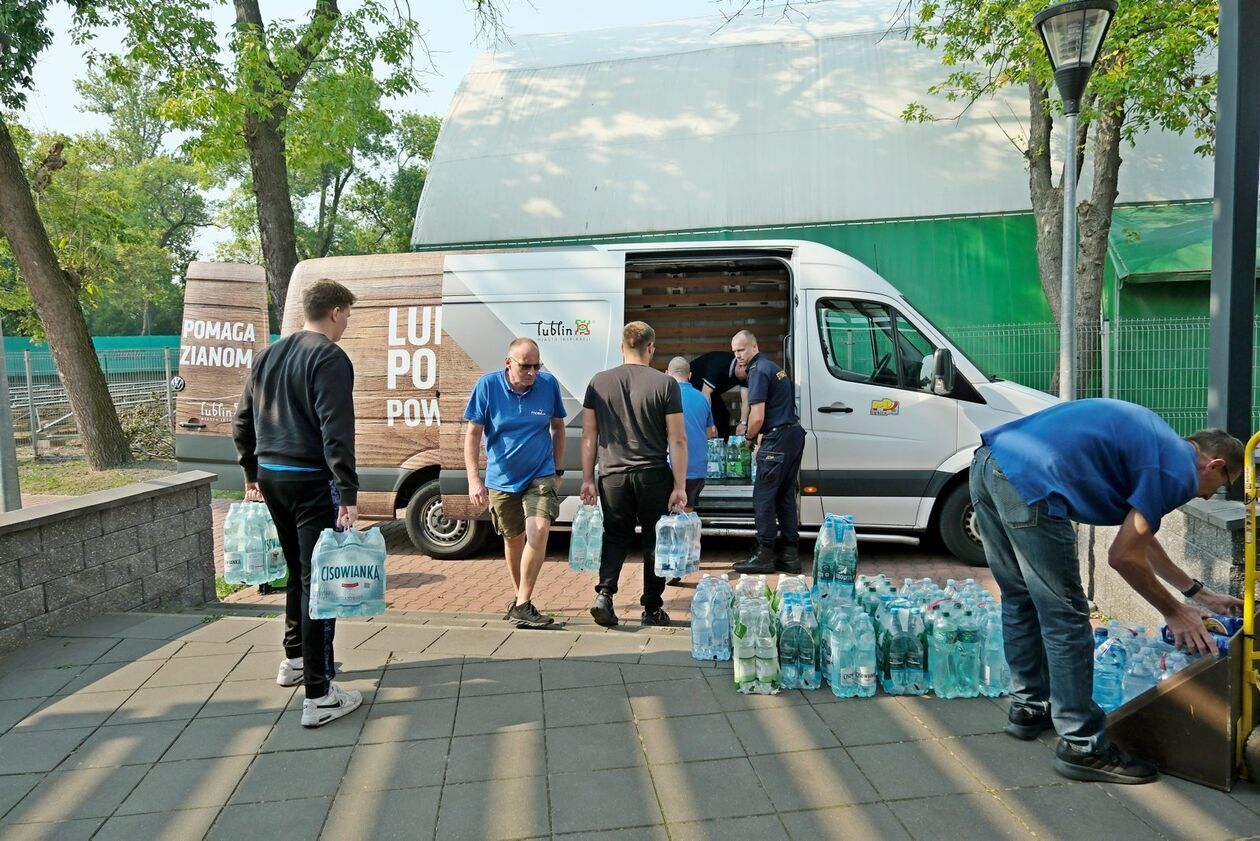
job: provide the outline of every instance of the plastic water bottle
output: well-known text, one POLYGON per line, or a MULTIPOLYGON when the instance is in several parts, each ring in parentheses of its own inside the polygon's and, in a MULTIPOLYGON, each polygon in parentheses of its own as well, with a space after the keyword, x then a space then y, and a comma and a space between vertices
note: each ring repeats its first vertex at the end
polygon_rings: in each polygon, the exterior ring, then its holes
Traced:
POLYGON ((958 625, 958 634, 955 649, 955 659, 954 676, 957 693, 956 697, 965 698, 977 697, 980 693, 982 638, 979 620, 971 610, 966 610, 958 625))
POLYGON ((1126 670, 1127 653, 1121 640, 1110 637, 1095 650, 1094 665, 1093 700, 1106 712, 1111 712, 1124 702, 1124 690, 1123 683, 1126 670))
POLYGON ((852 598, 856 579, 858 562, 858 555, 856 534, 852 515, 840 515, 845 524, 845 528, 841 538, 837 553, 836 578, 837 586, 846 598, 852 598))
POLYGON ((801 689, 800 662, 800 651, 801 641, 799 632, 802 620, 800 610, 794 599, 790 611, 782 623, 778 637, 778 650, 780 681, 782 688, 793 689, 801 689))
POLYGON ((1000 612, 991 611, 986 619, 984 639, 984 652, 982 669, 981 692, 988 697, 998 697, 1008 692, 1010 687, 1010 670, 1005 656, 1003 630, 1000 612))
POLYGON ((742 693, 747 694, 755 691, 757 680, 757 642, 753 624, 756 614, 756 608, 754 603, 746 601, 740 605, 734 624, 734 631, 733 635, 734 679, 737 690, 742 693))
POLYGON ((1132 659, 1124 678, 1124 702, 1126 703, 1145 692, 1156 684, 1156 661, 1144 651, 1132 659))
POLYGON ((691 647, 693 659, 706 661, 713 659, 713 642, 715 589, 711 583, 714 579, 706 574, 698 584, 691 603, 691 647))
POLYGON ((223 524, 224 578, 229 584, 244 584, 245 559, 244 554, 243 515, 241 511, 241 503, 232 502, 223 524))
POLYGON ((857 640, 848 610, 838 610, 833 613, 832 622, 827 631, 828 650, 828 681, 834 696, 844 698, 851 698, 857 696, 857 640))
POLYGON ((699 571, 700 565, 702 529, 702 522, 698 514, 693 511, 683 515, 687 527, 686 536, 686 552, 685 565, 688 575, 699 571))
POLYGON ((756 636, 755 653, 757 689, 760 693, 771 694, 780 688, 780 665, 778 659, 778 650, 772 634, 768 609, 763 608, 759 613, 756 636))
POLYGON ((958 629, 951 611, 947 609, 941 611, 934 621, 931 641, 930 664, 932 689, 939 698, 957 698, 956 682, 953 673, 954 651, 958 636, 958 629))
POLYGON ((856 614, 855 619, 857 643, 856 648, 857 684, 855 697, 873 697, 876 691, 877 675, 877 662, 875 634, 869 618, 862 614, 856 614))
POLYGON ((587 562, 587 554, 592 506, 580 504, 572 525, 571 536, 569 548, 569 566, 571 571, 584 571, 589 569, 587 562))
POLYGON ((601 507, 592 505, 593 510, 591 513, 587 528, 587 538, 585 544, 585 558, 586 569, 598 572, 601 566, 602 552, 602 543, 604 535, 604 519, 601 507))
POLYGON ((678 514, 668 514, 658 519, 655 528, 656 543, 655 548, 654 571, 657 576, 668 578, 685 575, 684 562, 687 550, 685 543, 685 532, 688 530, 678 514))
POLYGON ((727 573, 712 580, 711 603, 711 618, 710 627, 712 651, 712 659, 720 661, 730 660, 732 655, 731 624, 730 614, 732 593, 727 573))

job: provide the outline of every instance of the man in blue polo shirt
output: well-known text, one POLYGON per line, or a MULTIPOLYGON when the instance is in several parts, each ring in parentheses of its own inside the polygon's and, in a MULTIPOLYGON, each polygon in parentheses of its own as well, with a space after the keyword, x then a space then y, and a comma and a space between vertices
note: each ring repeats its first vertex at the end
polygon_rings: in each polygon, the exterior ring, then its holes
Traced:
MULTIPOLYGON (((699 496, 707 479, 707 441, 718 434, 710 399, 690 383, 692 374, 691 365, 685 357, 678 356, 671 359, 666 372, 678 382, 682 400, 684 421, 687 443, 686 498, 686 511, 693 511, 697 506, 699 496)), ((672 587, 681 583, 681 578, 669 578, 666 583, 672 587)))
POLYGON ((471 501, 476 507, 488 504, 495 529, 504 538, 505 558, 516 592, 505 618, 517 627, 542 628, 555 620, 539 612, 532 603, 532 595, 545 555, 549 529, 558 514, 558 491, 562 469, 565 439, 564 420, 566 414, 557 379, 541 369, 539 346, 529 338, 517 338, 509 346, 503 369, 485 374, 476 383, 463 419, 469 422, 463 447, 471 501), (477 464, 484 434, 487 456, 486 481, 480 477, 477 464))
POLYGON ((1197 496, 1206 499, 1242 475, 1243 445, 1222 430, 1208 429, 1182 439, 1155 412, 1120 400, 1090 399, 1063 403, 985 432, 970 471, 970 490, 988 563, 1001 590, 1005 651, 1013 679, 1007 734, 1030 741, 1053 726, 1060 737, 1053 766, 1061 774, 1075 780, 1140 784, 1156 779, 1155 767, 1126 755, 1106 740, 1104 711, 1092 700, 1093 650, 1089 606, 1080 581, 1074 523, 1121 527, 1109 550, 1109 565, 1163 615, 1179 646, 1202 653, 1215 650, 1197 607, 1180 601, 1159 582, 1160 578, 1203 607, 1219 613, 1241 613, 1241 600, 1209 590, 1174 564, 1154 537, 1163 516, 1197 496))
POLYGON ((800 573, 797 498, 799 473, 804 446, 804 433, 796 413, 793 383, 784 370, 760 353, 756 337, 750 331, 741 330, 732 337, 731 347, 736 360, 747 367, 749 415, 745 445, 750 449, 756 448, 756 478, 753 491, 753 502, 757 544, 751 558, 733 565, 736 572, 766 574, 776 571, 792 574, 800 573), (782 555, 775 556, 775 543, 780 536, 783 542, 782 555))

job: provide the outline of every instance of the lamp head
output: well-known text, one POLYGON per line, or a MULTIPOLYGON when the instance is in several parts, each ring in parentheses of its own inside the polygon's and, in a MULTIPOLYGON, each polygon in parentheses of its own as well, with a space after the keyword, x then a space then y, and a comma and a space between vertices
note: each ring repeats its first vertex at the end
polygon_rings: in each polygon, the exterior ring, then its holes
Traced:
POLYGON ((1064 102, 1065 114, 1079 114, 1081 100, 1104 39, 1117 8, 1116 0, 1070 0, 1047 8, 1035 16, 1034 22, 1052 66, 1057 87, 1064 102))

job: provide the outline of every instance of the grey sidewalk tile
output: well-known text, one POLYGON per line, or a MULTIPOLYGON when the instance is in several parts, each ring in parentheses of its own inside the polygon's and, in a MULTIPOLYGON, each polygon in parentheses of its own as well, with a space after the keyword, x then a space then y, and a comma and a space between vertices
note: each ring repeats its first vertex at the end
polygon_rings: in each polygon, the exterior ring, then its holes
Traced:
POLYGON ((449 737, 452 731, 456 709, 456 701, 452 699, 374 704, 368 714, 359 739, 359 744, 378 743, 449 737))
POLYGON ((344 790, 337 796, 327 817, 321 837, 327 841, 354 841, 358 839, 378 841, 411 841, 432 836, 436 822, 440 792, 438 788, 350 793, 344 790))
POLYGON ((871 804, 823 810, 797 812, 782 815, 781 819, 793 841, 849 841, 853 839, 878 839, 882 841, 910 841, 911 837, 885 804, 871 804))
POLYGON ((454 731, 454 735, 458 736, 497 732, 506 730, 534 729, 543 727, 543 714, 542 693, 523 693, 519 695, 501 695, 459 699, 454 731))
POLYGON ((604 662, 617 662, 638 663, 642 652, 646 645, 646 636, 619 632, 595 632, 593 633, 582 633, 567 654, 565 659, 596 658, 604 662))
POLYGON ((797 690, 782 690, 776 695, 744 695, 737 692, 733 682, 732 673, 729 669, 704 673, 704 678, 708 683, 723 710, 730 712, 777 709, 808 704, 807 693, 797 690))
POLYGON ((396 627, 373 621, 347 620, 341 620, 336 623, 335 632, 335 644, 337 649, 347 651, 360 647, 383 631, 391 627, 396 627))
POLYGON ((0 701, 33 698, 45 698, 53 695, 77 677, 82 672, 84 667, 68 667, 45 669, 23 669, 14 671, 0 677, 0 701))
POLYGON ((0 824, 0 835, 7 841, 87 841, 103 823, 101 817, 79 820, 54 822, 50 823, 0 824))
POLYGON ((438 816, 436 836, 444 841, 496 841, 500 839, 544 836, 550 833, 546 781, 546 777, 519 777, 490 781, 447 785, 443 788, 438 816))
POLYGON ((52 772, 4 817, 6 823, 46 822, 87 818, 104 818, 110 816, 145 774, 149 766, 129 766, 120 768, 99 768, 52 772))
POLYGON ((178 637, 174 642, 179 643, 180 648, 171 655, 171 659, 183 659, 216 656, 234 655, 240 658, 257 648, 248 644, 235 642, 230 643, 187 642, 178 637))
POLYGON ((430 653, 442 653, 476 657, 489 657, 506 640, 509 632, 505 630, 455 628, 449 630, 425 649, 430 653))
POLYGON ((1003 733, 949 739, 940 742, 989 788, 1009 788, 1040 785, 1057 785, 1065 780, 1052 769, 1053 754, 1037 741, 1026 742, 1014 739, 1003 733))
POLYGON ((29 698, 0 701, 0 734, 4 733, 29 715, 46 702, 46 698, 42 697, 29 698))
POLYGON ((617 664, 575 660, 565 660, 561 661, 545 660, 540 664, 544 691, 559 689, 621 684, 623 680, 617 664))
MULTIPOLYGON (((542 697, 547 727, 556 727, 611 723, 632 720, 632 712, 625 686, 612 685, 549 691, 542 697)), ((461 697, 461 706, 466 702, 461 697)))
POLYGON ((637 721, 637 726, 649 764, 660 764, 711 759, 743 757, 746 752, 722 713, 678 718, 668 718, 637 721))
POLYGON ((631 768, 553 775, 548 778, 551 800, 553 830, 559 832, 595 831, 664 823, 648 769, 637 767, 631 768))
POLYGON ((688 823, 674 823, 669 825, 669 833, 672 841, 785 841, 789 837, 778 816, 757 816, 688 823))
POLYGON ((53 697, 15 726, 14 731, 31 730, 51 730, 98 726, 108 719, 132 694, 132 690, 110 692, 86 693, 53 697))
POLYGON ((884 798, 910 798, 980 791, 984 786, 937 741, 919 741, 854 747, 847 749, 853 759, 884 798))
POLYGON ((278 672, 280 661, 284 656, 282 652, 256 651, 251 649, 224 679, 230 682, 268 679, 274 681, 278 672))
POLYGON ((1234 789, 1230 792, 1230 796, 1253 811, 1260 815, 1260 784, 1240 780, 1235 785, 1234 789))
POLYGON ((556 834, 552 836, 553 841, 669 841, 669 835, 664 825, 656 825, 609 831, 599 831, 556 834))
POLYGON ((1072 784, 1074 785, 1028 788, 998 792, 997 797, 1033 831, 1043 838, 1069 838, 1079 836, 1081 827, 1088 827, 1090 836, 1116 841, 1147 841, 1159 838, 1158 834, 1138 817, 1118 804, 1107 792, 1107 787, 1096 784, 1072 784))
MULTIPOLYGON (((992 839, 1007 839, 1021 841, 1029 837, 1029 830, 994 795, 987 793, 973 793, 905 800, 895 800, 887 805, 915 838, 965 838, 969 841, 988 841, 992 839)), ((1107 837, 1094 835, 1093 826, 1084 831, 1091 837, 1107 837)), ((1072 837, 1078 837, 1084 827, 1079 827, 1072 837)))
POLYGON ((0 817, 4 816, 10 809, 20 801, 43 779, 44 775, 39 774, 0 775, 0 817))
POLYGON ((749 761, 745 758, 652 766, 651 771, 667 823, 772 814, 774 809, 749 761))
POLYGON ((334 661, 338 675, 366 672, 380 672, 386 668, 390 659, 390 651, 364 648, 350 648, 338 643, 335 647, 334 661))
POLYGON ((576 772, 638 766, 647 763, 634 722, 617 723, 557 728, 550 728, 545 731, 547 767, 548 773, 576 772))
POLYGON ((174 743, 162 758, 163 762, 237 755, 253 755, 259 751, 279 717, 279 713, 260 713, 249 715, 203 719, 195 719, 187 724, 174 743))
POLYGON ((375 695, 375 701, 382 703, 402 701, 427 700, 456 697, 460 692, 460 678, 463 667, 458 665, 440 665, 418 668, 386 668, 375 695))
POLYGON ((938 737, 950 737, 998 733, 1002 732, 1007 720, 1007 714, 988 698, 954 699, 947 700, 930 697, 906 697, 895 699, 938 737))
POLYGON ((106 725, 133 723, 144 721, 173 720, 187 720, 193 718, 217 688, 215 682, 177 686, 143 688, 132 694, 107 721, 106 725))
POLYGON ((161 687, 183 686, 189 684, 219 683, 231 672, 240 661, 241 656, 234 654, 223 654, 211 656, 192 657, 186 658, 174 657, 161 666, 145 684, 144 688, 149 689, 161 687))
POLYGON ((578 638, 578 633, 560 630, 540 629, 512 631, 504 642, 491 655, 497 659, 513 658, 543 660, 564 658, 578 638))
POLYGON ((180 721, 143 723, 99 728, 59 766, 60 770, 87 768, 102 768, 141 764, 146 765, 157 762, 179 735, 184 723, 180 721))
POLYGON ((233 617, 222 617, 214 621, 202 624, 184 633, 180 634, 178 638, 185 642, 214 643, 231 643, 253 630, 260 627, 264 624, 264 620, 233 617))
POLYGON ((232 804, 294 800, 310 797, 331 797, 336 794, 349 762, 352 751, 351 747, 335 747, 313 750, 263 754, 257 757, 228 802, 232 804))
POLYGON ((542 691, 539 661, 530 660, 493 661, 469 663, 463 666, 459 693, 461 698, 479 696, 542 691))
POLYGON ((78 728, 71 730, 32 731, 11 731, 0 738, 0 774, 17 774, 50 771, 55 768, 93 733, 94 728, 78 728))
MULTIPOLYGON (((387 664, 387 669, 403 669, 439 666, 462 665, 467 661, 474 659, 440 652, 412 652, 396 650, 390 652, 387 664)), ((485 658, 474 658, 480 660, 485 658)))
POLYGON ((648 643, 642 654, 640 663, 644 665, 659 666, 694 667, 698 663, 691 655, 690 641, 689 636, 681 636, 675 637, 654 635, 648 638, 648 643))
POLYGON ((624 663, 618 665, 625 683, 629 685, 643 683, 692 679, 701 679, 713 670, 702 669, 693 664, 688 666, 650 664, 645 662, 640 663, 624 663))
POLYGON ((221 806, 226 803, 253 760, 252 755, 171 762, 162 762, 154 766, 118 809, 118 814, 134 814, 154 812, 165 812, 178 809, 221 806))
POLYGON ((129 638, 169 640, 180 636, 202 625, 204 617, 197 615, 173 614, 152 615, 146 620, 114 632, 111 636, 123 638, 129 638))
POLYGON ((123 639, 95 660, 95 664, 126 663, 141 661, 164 661, 175 655, 184 644, 178 641, 143 639, 123 639))
POLYGON ((819 809, 880 800, 876 791, 842 748, 758 756, 751 758, 751 762, 776 809, 782 812, 809 809, 819 809))
POLYGON ((115 816, 106 821, 95 836, 93 841, 183 841, 202 838, 210 828, 219 811, 215 806, 210 808, 187 809, 162 813, 115 816))
POLYGON ((95 664, 85 667, 79 675, 57 691, 58 695, 117 691, 139 689, 162 666, 161 661, 149 660, 126 663, 105 663, 95 664))
POLYGON ((79 637, 95 639, 106 636, 112 636, 118 632, 134 626, 146 620, 147 616, 143 614, 125 613, 110 613, 100 615, 79 623, 55 631, 49 636, 58 637, 79 637))
POLYGON ((446 783, 472 782, 523 776, 540 776, 546 774, 544 733, 540 730, 518 730, 452 738, 446 766, 446 783))
POLYGON ((281 687, 273 680, 266 680, 223 682, 215 691, 196 717, 201 718, 242 715, 260 712, 272 712, 277 714, 288 706, 295 693, 301 687, 281 687))
POLYGON ((1152 784, 1132 786, 1106 786, 1106 793, 1161 834, 1173 838, 1193 838, 1197 841, 1253 836, 1260 832, 1260 823, 1253 812, 1225 793, 1194 784, 1168 775, 1161 775, 1158 781, 1152 784))
POLYGON ((850 746, 930 739, 932 734, 906 707, 890 696, 876 696, 871 698, 845 699, 839 703, 814 705, 815 711, 836 735, 842 745, 850 746))
POLYGON ((699 677, 646 683, 636 683, 628 685, 627 690, 636 719, 642 720, 675 716, 717 713, 723 712, 723 708, 707 681, 699 677))
POLYGON ((759 709, 728 713, 727 717, 748 754, 768 754, 839 746, 839 741, 810 705, 797 705, 781 709, 759 709))
MULTIPOLYGON (((285 620, 281 618, 265 620, 259 625, 232 640, 234 645, 256 645, 274 647, 281 646, 284 634, 285 620)), ((277 606, 278 611, 283 612, 283 606, 277 606)))
POLYGON ((71 666, 84 666, 92 663, 112 649, 119 641, 114 638, 63 638, 53 637, 27 643, 0 663, 0 673, 29 668, 63 668, 71 666))
POLYGON ((421 741, 361 745, 354 749, 340 787, 340 792, 380 791, 442 785, 446 768, 449 739, 434 739, 421 741))
POLYGON ((349 714, 317 728, 306 728, 301 726, 301 709, 290 709, 281 714, 258 752, 269 753, 283 751, 308 750, 335 747, 351 746, 365 742, 365 724, 368 720, 369 705, 365 704, 349 714))
MULTIPOLYGON (((366 649, 395 652, 423 652, 446 632, 442 629, 433 629, 421 626, 399 626, 386 626, 369 638, 359 643, 357 647, 366 649)), ((341 628, 338 628, 338 643, 344 645, 340 638, 341 628)))
POLYGON ((309 841, 317 836, 325 821, 332 803, 332 797, 321 797, 275 803, 256 803, 233 805, 223 808, 206 838, 210 841, 237 841, 257 838, 269 841, 309 841))

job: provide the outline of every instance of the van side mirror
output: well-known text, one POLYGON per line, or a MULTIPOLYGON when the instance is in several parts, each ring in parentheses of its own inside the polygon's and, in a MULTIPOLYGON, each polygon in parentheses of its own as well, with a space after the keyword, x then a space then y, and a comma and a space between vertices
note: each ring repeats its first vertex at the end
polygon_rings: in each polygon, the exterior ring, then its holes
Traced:
POLYGON ((934 351, 931 384, 932 393, 939 396, 948 396, 953 394, 956 369, 952 359, 952 352, 946 348, 939 348, 934 351))

